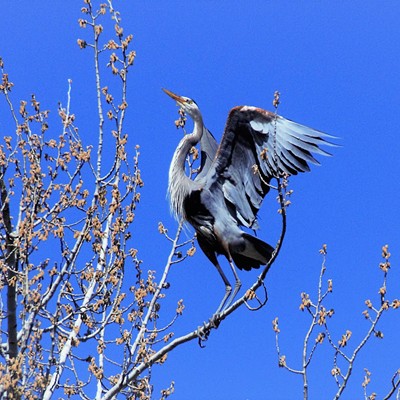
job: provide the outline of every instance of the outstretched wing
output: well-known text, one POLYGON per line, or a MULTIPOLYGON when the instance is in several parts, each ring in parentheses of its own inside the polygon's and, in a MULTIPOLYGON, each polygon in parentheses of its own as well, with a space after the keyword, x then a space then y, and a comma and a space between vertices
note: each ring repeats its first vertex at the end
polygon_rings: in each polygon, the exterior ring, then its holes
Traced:
POLYGON ((259 108, 244 106, 234 108, 230 111, 222 140, 213 163, 210 167, 206 178, 207 186, 211 191, 221 189, 224 195, 227 206, 233 217, 242 225, 257 230, 256 216, 263 199, 268 192, 270 179, 284 173, 290 175, 309 171, 308 162, 319 164, 312 154, 331 155, 318 146, 322 145, 335 146, 324 139, 333 137, 308 127, 296 123, 259 108))

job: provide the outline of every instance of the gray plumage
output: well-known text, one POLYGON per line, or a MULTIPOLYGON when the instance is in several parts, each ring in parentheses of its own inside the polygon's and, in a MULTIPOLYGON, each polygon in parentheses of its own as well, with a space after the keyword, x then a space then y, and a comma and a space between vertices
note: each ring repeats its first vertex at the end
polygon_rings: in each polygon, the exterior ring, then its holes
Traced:
POLYGON ((261 240, 243 231, 241 226, 253 229, 258 229, 257 213, 268 190, 271 179, 282 174, 295 175, 299 172, 309 171, 308 163, 319 164, 312 154, 329 155, 326 151, 321 149, 321 145, 335 146, 324 139, 332 137, 314 129, 301 125, 262 109, 248 106, 239 106, 232 109, 229 114, 220 146, 204 125, 202 116, 196 102, 186 97, 178 96, 164 89, 194 121, 193 133, 185 135, 176 149, 170 167, 168 188, 171 209, 177 220, 182 217, 194 227, 199 245, 208 258, 217 268, 226 286, 226 292, 218 310, 222 309, 231 291, 231 286, 217 260, 217 255, 222 254, 228 259, 236 280, 235 289, 226 306, 232 302, 241 285, 233 263, 240 269, 248 270, 267 264, 272 255, 273 247, 261 240), (191 148, 200 142, 201 153, 201 168, 195 179, 191 180, 185 173, 186 158, 191 148))

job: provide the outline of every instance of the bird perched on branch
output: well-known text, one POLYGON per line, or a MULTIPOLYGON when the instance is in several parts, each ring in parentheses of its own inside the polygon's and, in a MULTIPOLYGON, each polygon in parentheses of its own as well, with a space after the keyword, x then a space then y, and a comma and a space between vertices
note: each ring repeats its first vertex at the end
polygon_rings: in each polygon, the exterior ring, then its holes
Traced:
POLYGON ((235 265, 240 269, 248 270, 266 265, 271 258, 274 248, 270 245, 244 231, 241 227, 257 229, 257 213, 265 196, 270 189, 270 179, 309 171, 308 163, 319 164, 312 154, 331 155, 318 146, 323 145, 334 145, 324 139, 333 137, 321 132, 289 120, 263 109, 247 106, 234 107, 229 113, 222 139, 219 146, 204 124, 202 115, 195 101, 163 89, 194 121, 193 133, 185 135, 178 145, 170 165, 168 189, 171 209, 177 219, 183 218, 194 227, 200 248, 217 269, 226 287, 226 291, 217 312, 231 304, 241 286, 235 265), (201 163, 199 172, 193 181, 185 174, 185 161, 192 147, 200 142, 201 163), (235 278, 235 286, 233 294, 231 285, 216 258, 222 253, 228 260, 235 278))

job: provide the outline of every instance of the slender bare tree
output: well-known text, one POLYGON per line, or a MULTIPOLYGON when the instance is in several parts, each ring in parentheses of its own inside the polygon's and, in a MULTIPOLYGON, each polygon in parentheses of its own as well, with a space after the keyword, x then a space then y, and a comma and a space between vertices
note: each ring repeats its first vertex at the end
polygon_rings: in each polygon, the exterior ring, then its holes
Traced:
MULTIPOLYGON (((132 47, 133 36, 124 31, 119 13, 111 0, 104 1, 84 0, 79 21, 84 37, 76 42, 83 51, 91 51, 96 97, 97 123, 97 139, 88 143, 71 108, 74 82, 68 81, 66 101, 58 107, 59 126, 49 122, 49 110, 43 110, 37 97, 19 101, 13 98, 13 83, 10 79, 4 61, 0 59, 2 73, 0 108, 8 110, 10 133, 0 140, 0 398, 5 399, 49 399, 54 397, 92 399, 112 399, 119 395, 132 399, 168 398, 174 391, 174 382, 160 393, 154 393, 151 381, 153 364, 165 364, 168 352, 192 339, 202 344, 219 325, 241 305, 253 310, 261 309, 267 302, 264 280, 281 247, 286 232, 286 208, 290 204, 287 178, 281 177, 275 184, 282 227, 272 259, 242 296, 200 328, 196 325, 188 332, 178 335, 174 331, 174 324, 184 311, 183 301, 179 300, 166 326, 160 326, 160 306, 169 289, 168 278, 171 268, 195 254, 195 238, 181 239, 182 222, 172 236, 161 222, 157 228, 170 244, 170 251, 158 277, 153 270, 145 271, 134 243, 132 230, 143 184, 139 167, 140 149, 126 132, 128 73, 133 68, 136 54, 132 47), (114 82, 106 87, 103 81, 114 82)), ((330 311, 322 309, 322 271, 318 299, 315 305, 303 294, 302 304, 312 317, 310 332, 306 338, 303 368, 296 372, 303 375, 305 396, 308 384, 307 367, 316 346, 307 354, 310 335, 317 327, 325 327, 329 342, 335 352, 335 367, 340 356, 348 362, 349 370, 334 374, 340 396, 350 376, 356 353, 349 357, 343 354, 344 341, 348 341, 350 334, 345 334, 338 346, 329 336, 326 321, 330 311)), ((386 306, 396 308, 400 303, 395 301, 390 304, 382 297, 380 309, 375 309, 367 303, 369 313, 373 312, 369 336, 377 332, 376 325, 386 306)), ((199 152, 194 148, 187 160, 189 170, 194 171, 199 152)), ((185 117, 182 113, 176 123, 177 127, 185 128, 185 117)), ((398 392, 399 379, 394 375, 392 393, 398 392)), ((287 365, 278 347, 281 367, 287 365)), ((278 108, 279 96, 276 92, 273 103, 278 108)), ((276 319, 274 329, 279 332, 276 319)))
MULTIPOLYGON (((128 138, 123 125, 128 110, 127 95, 128 72, 134 64, 136 53, 131 47, 132 35, 124 32, 119 13, 110 1, 98 4, 85 0, 79 25, 85 32, 84 38, 77 41, 82 51, 92 51, 97 100, 98 132, 96 145, 86 143, 79 130, 71 105, 74 84, 69 79, 66 104, 59 106, 58 113, 62 129, 59 135, 49 122, 49 111, 41 108, 40 101, 33 95, 29 101, 22 100, 17 107, 12 96, 13 86, 2 59, 0 65, 2 72, 2 106, 9 109, 11 133, 3 138, 0 148, 0 172, 1 208, 0 220, 1 254, 1 291, 0 396, 7 399, 28 398, 51 399, 53 395, 76 396, 83 398, 110 399, 119 393, 131 398, 145 399, 152 398, 151 367, 154 363, 163 364, 171 350, 181 344, 191 340, 203 341, 218 324, 249 298, 254 298, 256 289, 260 287, 273 259, 248 292, 214 320, 173 340, 172 326, 184 309, 183 301, 179 301, 169 323, 163 327, 158 326, 160 302, 168 288, 167 277, 171 267, 195 253, 194 238, 181 241, 182 222, 172 238, 160 222, 159 230, 172 245, 161 277, 157 281, 154 271, 143 272, 137 249, 131 247, 131 230, 143 183, 139 166, 139 146, 129 146, 135 149, 133 156, 127 153, 128 138), (104 86, 102 82, 107 73, 115 76, 113 87, 104 86), (106 29, 113 25, 111 36, 106 29)), ((194 150, 188 160, 189 169, 197 161, 197 154, 194 150)), ((164 399, 175 390, 172 384, 160 394, 164 399)), ((279 199, 283 206, 284 184, 280 184, 279 199)))

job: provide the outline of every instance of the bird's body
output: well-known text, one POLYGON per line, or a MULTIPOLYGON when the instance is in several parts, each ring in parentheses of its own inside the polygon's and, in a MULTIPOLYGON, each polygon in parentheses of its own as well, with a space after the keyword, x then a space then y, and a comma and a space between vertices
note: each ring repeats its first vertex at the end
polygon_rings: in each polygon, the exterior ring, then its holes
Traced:
POLYGON ((222 309, 231 291, 231 286, 217 260, 217 255, 222 254, 228 259, 236 280, 235 290, 231 297, 232 301, 241 284, 233 264, 234 262, 238 268, 248 270, 267 264, 273 253, 273 247, 261 240, 245 232, 241 227, 258 229, 257 214, 263 199, 270 189, 270 180, 283 174, 292 175, 309 170, 307 162, 318 163, 310 153, 329 154, 319 148, 321 144, 331 144, 322 138, 328 135, 288 120, 273 113, 255 107, 243 106, 233 108, 229 114, 223 136, 219 146, 209 131, 205 128, 201 114, 195 102, 189 98, 178 96, 164 89, 191 117, 195 123, 193 133, 185 135, 175 151, 169 172, 169 191, 171 210, 178 219, 182 217, 194 227, 199 245, 205 254, 218 270, 227 288, 225 295, 218 310, 222 309), (185 163, 188 152, 200 142, 201 151, 201 168, 194 181, 185 174, 185 163))

